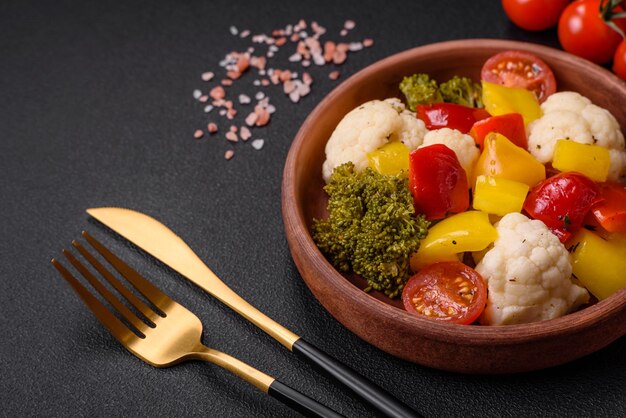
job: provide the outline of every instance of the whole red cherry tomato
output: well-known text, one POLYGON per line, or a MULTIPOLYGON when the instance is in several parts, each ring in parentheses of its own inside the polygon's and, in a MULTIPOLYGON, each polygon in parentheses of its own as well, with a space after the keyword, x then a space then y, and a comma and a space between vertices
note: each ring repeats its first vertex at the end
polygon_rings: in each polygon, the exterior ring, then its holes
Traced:
POLYGON ((442 219, 450 215, 468 210, 469 204, 469 191, 467 175, 453 150, 442 144, 435 144, 413 150, 409 155, 409 187, 413 196, 414 204, 417 213, 424 214, 428 220, 442 219))
POLYGON ((622 79, 626 81, 626 40, 620 43, 616 50, 615 54, 614 54, 612 70, 617 75, 622 79))
POLYGON ((427 129, 431 130, 436 129, 440 129, 446 127, 458 130, 464 133, 468 133, 476 121, 489 117, 490 115, 485 109, 469 107, 452 103, 435 103, 426 105, 418 105, 416 109, 417 117, 424 121, 427 129))
POLYGON ((562 12, 569 2, 569 0, 502 0, 502 5, 505 12, 509 19, 516 25, 524 29, 532 31, 541 31, 552 27, 556 25, 562 12))
POLYGON ((402 295, 403 306, 409 312, 429 319, 460 324, 470 324, 478 318, 484 309, 487 296, 487 290, 484 280, 480 274, 470 267, 460 262, 454 261, 450 262, 440 262, 429 265, 410 278, 404 288, 402 295))
MULTIPOLYGON (((600 0, 577 0, 566 7, 560 18, 558 26, 558 35, 561 46, 569 52, 599 64, 604 64, 610 61, 613 57, 617 47, 623 38, 605 22, 600 11, 600 0)), ((626 18, 617 18, 612 20, 614 24, 626 31, 626 18)), ((610 18, 610 12, 618 12, 622 9, 618 7, 612 11, 607 11, 607 18, 610 18)))
POLYGON ((556 91, 556 81, 553 73, 549 66, 542 60, 533 54, 522 51, 504 51, 489 58, 483 65, 481 72, 481 79, 485 81, 510 87, 515 87, 524 88, 534 92, 538 100, 542 102, 550 95, 556 91))
POLYGON ((529 214, 531 218, 540 220, 545 223, 556 236, 564 243, 568 238, 582 226, 585 217, 593 205, 600 200, 599 190, 595 182, 580 173, 572 172, 566 172, 553 176, 539 183, 531 189, 523 205, 524 210, 529 214))

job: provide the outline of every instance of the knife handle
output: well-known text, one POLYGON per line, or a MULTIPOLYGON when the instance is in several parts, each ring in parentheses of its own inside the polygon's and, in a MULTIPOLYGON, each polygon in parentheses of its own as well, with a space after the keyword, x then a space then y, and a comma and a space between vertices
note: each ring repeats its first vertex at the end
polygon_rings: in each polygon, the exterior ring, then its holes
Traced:
POLYGON ((307 417, 322 418, 345 418, 344 416, 339 414, 305 395, 277 380, 274 380, 268 389, 268 394, 274 398, 280 401, 294 410, 307 417))
POLYGON ((350 389, 361 398, 387 417, 400 418, 414 418, 423 416, 374 383, 320 349, 300 338, 293 344, 292 351, 299 356, 322 369, 332 377, 350 389))

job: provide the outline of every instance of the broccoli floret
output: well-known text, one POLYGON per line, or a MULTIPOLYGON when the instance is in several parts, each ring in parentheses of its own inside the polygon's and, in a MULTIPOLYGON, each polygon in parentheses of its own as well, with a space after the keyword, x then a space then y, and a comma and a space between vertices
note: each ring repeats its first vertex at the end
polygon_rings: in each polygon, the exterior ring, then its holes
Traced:
POLYGON ((436 81, 432 79, 426 74, 415 74, 403 78, 399 87, 401 91, 405 96, 407 101, 408 107, 411 111, 415 111, 417 105, 422 104, 428 104, 442 102, 443 100, 436 81))
POLYGON ((439 88, 443 101, 462 105, 470 107, 483 107, 482 100, 482 89, 480 84, 473 82, 469 77, 463 77, 455 76, 446 82, 440 84, 439 88))
POLYGON ((409 256, 418 249, 420 240, 426 236, 429 223, 422 214, 416 216, 406 176, 401 175, 393 176, 383 175, 369 168, 357 173, 353 163, 348 162, 335 169, 325 189, 329 196, 328 206, 329 218, 322 220, 314 220, 312 228, 313 238, 320 249, 334 266, 341 272, 354 272, 367 280, 369 286, 366 290, 377 289, 392 298, 399 296, 410 274, 409 256))

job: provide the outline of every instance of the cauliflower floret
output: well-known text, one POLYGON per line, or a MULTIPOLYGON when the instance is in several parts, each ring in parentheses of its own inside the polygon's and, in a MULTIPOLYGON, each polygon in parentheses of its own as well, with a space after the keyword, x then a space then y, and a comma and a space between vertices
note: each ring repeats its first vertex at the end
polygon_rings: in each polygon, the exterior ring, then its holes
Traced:
POLYGON ((542 163, 552 162, 557 139, 569 139, 579 143, 602 146, 608 149, 611 155, 611 163, 607 180, 612 181, 626 181, 626 144, 618 122, 612 114, 605 109, 591 103, 589 99, 575 92, 561 92, 551 95, 541 106, 544 115, 528 125, 528 151, 542 163))
POLYGON ((568 91, 551 94, 541 105, 541 108, 544 114, 557 110, 565 110, 577 113, 581 113, 584 108, 592 103, 589 99, 576 92, 568 91))
POLYGON ((469 180, 474 165, 479 157, 480 153, 473 138, 470 135, 464 134, 456 129, 444 128, 427 132, 423 139, 422 147, 435 144, 442 144, 454 151, 461 165, 464 169, 469 180))
POLYGON ((367 154, 381 147, 389 142, 400 141, 412 150, 420 146, 427 130, 423 121, 415 117, 415 114, 407 110, 402 102, 396 98, 391 98, 383 101, 375 100, 367 102, 350 111, 338 124, 327 143, 325 148, 326 160, 323 164, 323 179, 328 182, 333 171, 336 167, 349 161, 354 163, 356 170, 364 170, 368 165, 367 154))
POLYGON ((539 161, 544 164, 552 161, 557 139, 570 139, 583 144, 593 144, 593 139, 587 123, 577 113, 567 110, 555 110, 546 114, 529 125, 530 134, 528 140, 528 148, 530 153, 539 161))
POLYGON ((571 282, 572 269, 569 258, 569 253, 556 236, 552 234, 543 222, 530 219, 519 213, 511 213, 504 216, 496 225, 499 237, 475 268, 487 282, 488 290, 488 301, 480 320, 482 324, 498 325, 526 323, 556 318, 562 316, 588 301, 589 295, 586 289, 571 282))

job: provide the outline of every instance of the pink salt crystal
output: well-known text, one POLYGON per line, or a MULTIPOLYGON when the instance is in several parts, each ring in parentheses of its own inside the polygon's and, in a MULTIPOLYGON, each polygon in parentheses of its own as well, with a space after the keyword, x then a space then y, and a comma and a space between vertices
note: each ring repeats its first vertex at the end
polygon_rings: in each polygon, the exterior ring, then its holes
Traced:
POLYGON ((230 160, 234 155, 234 151, 232 150, 227 150, 224 155, 224 157, 226 160, 230 160))
POLYGON ((204 132, 202 130, 198 129, 194 132, 194 134, 193 135, 195 139, 199 139, 203 137, 204 136, 204 132))
POLYGON ((290 81, 285 81, 283 85, 283 90, 285 94, 289 94, 296 89, 296 85, 293 81, 289 80, 290 81))
POLYGON ((245 122, 248 126, 253 126, 255 125, 258 118, 258 117, 257 113, 253 112, 252 112, 246 117, 245 122))
POLYGON ((209 133, 212 134, 216 133, 218 130, 218 125, 212 122, 208 124, 207 127, 209 133))
POLYGON ((238 142, 238 138, 236 133, 231 131, 230 131, 225 134, 226 139, 232 142, 238 142))
POLYGON ((326 62, 328 62, 332 61, 332 58, 336 48, 336 44, 332 41, 326 41, 324 45, 324 58, 326 62))
POLYGON ((339 49, 336 49, 333 55, 333 63, 339 65, 345 62, 347 56, 346 52, 343 51, 339 49))
POLYGON ((209 81, 213 79, 214 75, 214 73, 209 71, 210 72, 206 72, 202 73, 201 77, 203 81, 209 81))
POLYGON ((246 141, 251 137, 251 133, 249 129, 245 126, 241 126, 240 131, 240 138, 244 141, 246 141))
POLYGON ((354 29, 356 25, 354 21, 352 20, 346 20, 344 24, 344 28, 348 30, 350 30, 354 29))
POLYGON ((225 91, 223 87, 221 86, 216 86, 209 92, 209 96, 215 100, 219 100, 224 98, 225 96, 225 91))
POLYGON ((309 94, 311 90, 309 85, 301 82, 298 82, 297 87, 298 85, 297 90, 301 98, 309 94))
POLYGON ((374 41, 370 38, 365 38, 362 43, 364 47, 371 47, 374 43, 374 41))
POLYGON ((266 109, 257 107, 256 109, 255 107, 255 113, 256 113, 258 117, 256 120, 255 125, 258 126, 266 126, 270 119, 270 115, 268 111, 266 109))
POLYGON ((302 75, 302 80, 305 84, 310 85, 312 84, 313 80, 311 76, 308 72, 304 72, 302 75))
POLYGON ((198 99, 200 102, 205 103, 207 102, 209 97, 207 95, 203 95, 198 98, 198 99))
POLYGON ((329 73, 328 77, 332 80, 337 80, 339 78, 340 74, 340 72, 338 71, 333 71, 329 73))

